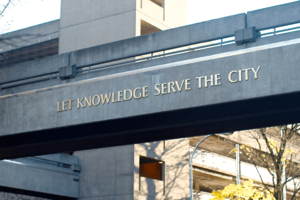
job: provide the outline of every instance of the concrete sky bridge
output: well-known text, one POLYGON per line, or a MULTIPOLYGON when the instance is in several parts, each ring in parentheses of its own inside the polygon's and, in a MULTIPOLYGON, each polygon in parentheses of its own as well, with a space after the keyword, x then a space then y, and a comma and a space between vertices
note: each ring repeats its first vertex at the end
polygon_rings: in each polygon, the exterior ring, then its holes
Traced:
POLYGON ((299 55, 300 32, 296 29, 300 19, 300 2, 283 5, 236 15, 137 37, 40 59, 0 67, 0 89, 0 126, 1 130, 0 145, 0 155, 2 159, 112 146, 129 144, 214 133, 247 129, 291 123, 299 121, 299 55), (179 48, 180 53, 173 54, 136 61, 130 58, 169 50, 179 48), (263 31, 270 29, 275 30, 274 34, 264 35, 270 37, 262 37, 263 31), (235 36, 235 43, 223 40, 235 36), (225 45, 209 42, 221 39, 225 45), (183 49, 196 44, 197 49, 183 49), (201 48, 201 43, 212 44, 201 48), (125 59, 125 64, 115 63, 125 59), (279 26, 283 31, 277 32, 279 26))
MULTIPOLYGON (((82 10, 84 18, 76 13, 82 0, 62 0, 62 19, 0 36, 7 38, 15 38, 14 45, 0 45, 0 160, 1 175, 0 190, 54 199, 85 199, 118 200, 154 198, 159 199, 186 199, 189 194, 189 150, 205 134, 234 131, 299 122, 300 82, 299 78, 300 20, 300 2, 296 2, 176 28, 168 29, 184 24, 184 14, 173 16, 177 9, 184 10, 183 0, 177 5, 167 3, 175 0, 129 0, 122 6, 123 0, 105 6, 99 1, 89 1, 82 10), (157 180, 142 174, 142 168, 149 163, 159 167, 161 175, 157 180), (123 17, 130 28, 122 32, 112 31, 115 24, 122 24, 123 17), (91 28, 90 35, 83 31, 88 24, 91 28), (110 16, 115 23, 106 23, 110 16), (150 20, 151 9, 156 10, 150 20), (73 156, 63 152, 74 152, 73 156)), ((211 192, 207 184, 214 180, 210 186, 221 187, 233 182, 237 174, 205 163, 194 163, 195 189, 200 186, 201 191, 211 192)), ((233 160, 227 153, 233 145, 217 140, 217 137, 211 137, 200 147, 233 160), (214 149, 210 147, 215 143, 214 149)), ((249 164, 241 156, 241 163, 249 164)), ((243 172, 240 178, 248 178, 243 172)))

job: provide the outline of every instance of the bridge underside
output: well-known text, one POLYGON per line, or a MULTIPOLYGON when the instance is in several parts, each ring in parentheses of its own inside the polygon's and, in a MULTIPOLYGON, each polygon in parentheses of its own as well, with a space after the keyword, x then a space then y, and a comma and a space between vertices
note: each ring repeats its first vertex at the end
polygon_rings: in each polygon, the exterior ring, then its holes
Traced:
POLYGON ((286 95, 280 95, 221 104, 203 107, 185 109, 169 112, 165 112, 135 117, 126 118, 66 127, 48 130, 44 130, 1 137, 0 159, 21 157, 88 149, 131 144, 184 137, 187 137, 226 132, 271 126, 300 122, 300 117, 299 113, 300 107, 300 93, 291 93, 286 95))

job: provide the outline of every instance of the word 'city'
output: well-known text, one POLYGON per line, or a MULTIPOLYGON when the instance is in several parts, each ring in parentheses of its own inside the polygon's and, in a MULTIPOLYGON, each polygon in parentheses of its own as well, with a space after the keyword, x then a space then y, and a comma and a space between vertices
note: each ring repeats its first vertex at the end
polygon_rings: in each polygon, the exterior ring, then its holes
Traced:
MULTIPOLYGON (((96 95, 88 97, 77 98, 76 103, 77 109, 84 108, 87 106, 97 106, 101 104, 118 103, 116 102, 128 101, 132 99, 138 99, 145 98, 149 97, 148 86, 138 87, 132 90, 131 89, 127 89, 116 92, 112 92, 108 94, 104 94, 96 95)), ((181 81, 173 81, 165 83, 157 84, 154 87, 155 91, 153 95, 156 96, 162 95, 184 91, 188 91, 192 89, 191 84, 191 79, 185 79, 181 81)), ((254 73, 254 79, 258 79, 258 73, 260 69, 260 65, 257 69, 249 68, 241 70, 235 70, 231 71, 228 75, 228 81, 231 83, 235 83, 249 80, 249 73, 254 73)), ((215 75, 197 77, 195 78, 199 89, 203 88, 207 88, 209 86, 221 86, 221 74, 213 74, 215 75)), ((72 110, 73 106, 74 99, 63 101, 57 103, 57 112, 72 110)))

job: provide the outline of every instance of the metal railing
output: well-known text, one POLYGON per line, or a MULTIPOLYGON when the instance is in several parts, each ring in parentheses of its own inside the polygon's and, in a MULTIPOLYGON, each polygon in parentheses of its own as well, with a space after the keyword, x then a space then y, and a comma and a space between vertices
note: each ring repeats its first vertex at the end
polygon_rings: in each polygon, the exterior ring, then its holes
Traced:
POLYGON ((275 27, 259 31, 260 35, 261 38, 273 36, 278 35, 289 33, 297 31, 300 31, 300 23, 296 23, 294 24, 290 24, 288 25, 275 27))
MULTIPOLYGON (((228 45, 235 44, 235 36, 230 36, 200 43, 183 46, 177 48, 161 50, 162 51, 155 51, 151 53, 140 55, 136 55, 129 58, 116 60, 112 61, 108 61, 103 63, 96 63, 92 65, 84 66, 77 67, 77 74, 85 73, 89 73, 114 67, 131 64, 132 63, 143 62, 155 59, 163 58, 197 51, 228 45)), ((13 81, 4 82, 0 83, 0 90, 7 89, 23 85, 35 83, 37 82, 48 81, 52 79, 59 79, 59 71, 53 71, 53 72, 30 77, 13 81)), ((278 35, 289 33, 297 31, 300 31, 300 22, 292 24, 270 28, 269 29, 261 30, 258 33, 262 39, 263 38, 278 35)))
MULTIPOLYGON (((150 60, 168 57, 186 53, 190 53, 196 51, 203 50, 211 48, 234 44, 234 36, 222 38, 205 42, 189 45, 171 49, 167 49, 162 51, 155 51, 151 53, 140 55, 136 55, 129 58, 116 60, 112 61, 108 61, 103 63, 77 67, 77 74, 84 73, 88 73, 106 69, 108 68, 126 65, 133 63, 149 61, 150 60)), ((59 79, 59 71, 54 71, 49 73, 17 80, 13 81, 4 82, 0 83, 0 89, 7 89, 23 85, 30 84, 43 81, 48 81, 52 79, 59 79)))

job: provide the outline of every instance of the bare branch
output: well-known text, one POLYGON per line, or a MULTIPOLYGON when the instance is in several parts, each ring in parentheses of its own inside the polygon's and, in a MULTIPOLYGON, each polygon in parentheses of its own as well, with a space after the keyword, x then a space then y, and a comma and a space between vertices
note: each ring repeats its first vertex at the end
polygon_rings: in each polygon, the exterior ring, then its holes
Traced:
POLYGON ((291 199, 292 200, 294 200, 296 196, 296 195, 300 190, 300 186, 294 193, 291 199))
POLYGON ((8 0, 7 4, 5 5, 2 11, 0 11, 0 17, 2 15, 7 8, 11 2, 11 0, 8 0))

